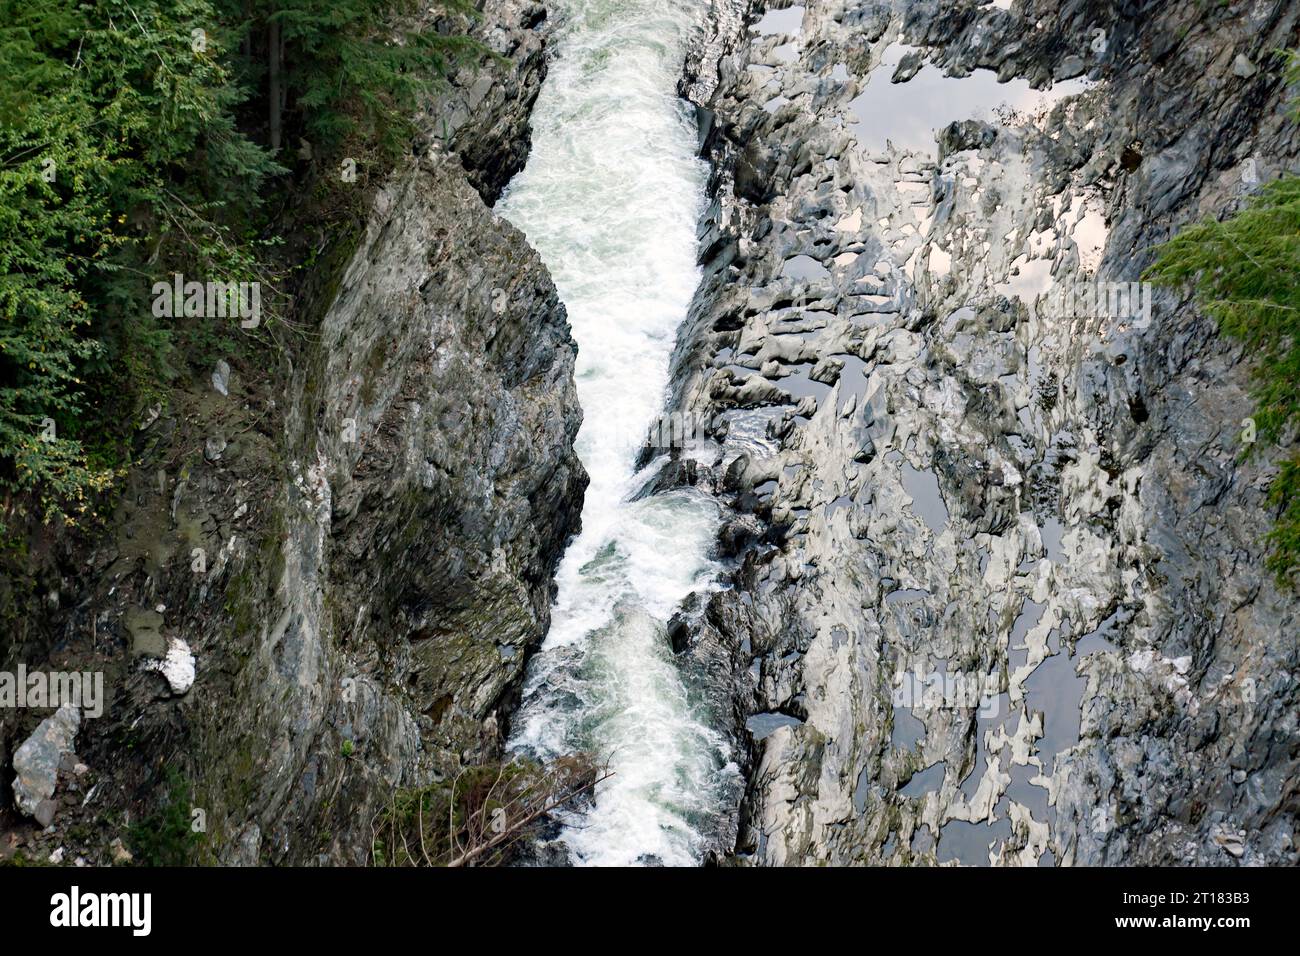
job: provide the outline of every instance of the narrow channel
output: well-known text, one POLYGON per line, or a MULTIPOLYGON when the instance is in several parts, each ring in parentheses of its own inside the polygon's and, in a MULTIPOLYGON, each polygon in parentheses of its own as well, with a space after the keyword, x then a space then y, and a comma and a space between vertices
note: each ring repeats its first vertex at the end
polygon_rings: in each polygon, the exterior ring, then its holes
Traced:
POLYGON ((693 0, 565 0, 551 8, 561 22, 552 46, 553 61, 536 107, 531 158, 498 204, 499 213, 522 229, 550 268, 578 342, 577 387, 584 414, 577 450, 590 475, 580 534, 570 545, 557 574, 558 591, 549 635, 530 666, 511 747, 544 758, 583 749, 609 761, 613 775, 598 791, 595 809, 568 824, 559 838, 579 865, 698 864, 726 784, 737 773, 722 739, 713 733, 672 658, 665 628, 670 616, 691 592, 711 587, 719 569, 709 555, 719 517, 715 502, 691 488, 634 501, 650 470, 636 474, 636 452, 665 405, 670 352, 700 276, 696 261, 696 232, 708 169, 698 155, 694 112, 675 95, 689 32, 702 7, 693 0))

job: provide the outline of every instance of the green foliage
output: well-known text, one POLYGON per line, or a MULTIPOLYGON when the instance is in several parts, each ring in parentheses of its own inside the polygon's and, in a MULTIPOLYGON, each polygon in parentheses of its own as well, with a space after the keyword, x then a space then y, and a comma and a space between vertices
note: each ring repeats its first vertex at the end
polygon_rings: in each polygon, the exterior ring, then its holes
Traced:
MULTIPOLYGON (((1236 214, 1222 221, 1209 219, 1188 228, 1160 248, 1156 262, 1146 273, 1147 278, 1164 285, 1190 286, 1200 307, 1218 322, 1221 332, 1244 343, 1253 363, 1253 394, 1258 405, 1254 416, 1259 444, 1292 440, 1300 423, 1300 177, 1289 175, 1267 185, 1236 214)), ((1300 455, 1299 451, 1286 461, 1270 489, 1270 501, 1281 512, 1270 538, 1273 549, 1267 565, 1285 583, 1300 565, 1300 455)), ((1296 79, 1296 60, 1291 59, 1290 78, 1296 79)))
POLYGON ((1239 213, 1224 221, 1209 220, 1188 228, 1161 248, 1158 262, 1147 272, 1148 278, 1164 284, 1191 285, 1201 307, 1218 321, 1222 332, 1243 342, 1257 363, 1256 394, 1260 404, 1256 416, 1260 437, 1276 442, 1288 424, 1300 419, 1300 309, 1300 177, 1287 177, 1266 185, 1239 213))
POLYGON ((129 828, 127 841, 137 863, 144 866, 183 866, 192 863, 199 844, 199 834, 193 830, 191 816, 191 790, 189 785, 175 768, 169 768, 164 779, 162 800, 152 814, 129 828))
MULTIPOLYGON (((301 112, 303 136, 318 148, 329 149, 356 138, 377 144, 390 156, 403 146, 418 95, 426 91, 434 80, 485 51, 482 45, 463 35, 405 29, 395 25, 429 6, 416 0, 266 0, 256 15, 267 24, 279 24, 285 50, 285 83, 288 101, 301 112)), ((478 15, 471 0, 443 0, 440 9, 466 17, 478 15)))
POLYGON ((0 25, 0 72, 20 78, 0 99, 0 428, 0 490, 15 510, 24 495, 35 496, 39 514, 47 520, 84 514, 120 471, 126 434, 121 425, 161 392, 168 374, 169 334, 149 310, 150 266, 187 268, 219 278, 250 278, 227 226, 217 219, 227 205, 238 206, 242 216, 257 205, 256 183, 276 169, 263 152, 235 129, 231 109, 242 96, 209 47, 203 55, 191 49, 190 24, 212 15, 208 0, 102 0, 92 5, 60 0, 33 7, 4 0, 0 25), (209 200, 206 195, 247 198, 209 200))
MULTIPOLYGON (((177 272, 199 281, 262 282, 262 301, 275 319, 274 233, 268 200, 293 186, 265 145, 267 30, 274 22, 284 45, 283 87, 289 128, 328 149, 349 136, 354 144, 399 144, 416 94, 456 61, 481 50, 464 36, 391 27, 394 16, 425 8, 409 0, 48 0, 40 4, 0 2, 0 232, 0 534, 21 525, 32 510, 45 523, 93 516, 97 503, 129 464, 133 426, 144 408, 164 400, 176 376, 248 347, 251 336, 228 318, 160 318, 151 309, 153 283, 177 272)), ((467 14, 470 0, 439 0, 441 7, 467 14)))
POLYGON ((47 861, 34 857, 29 856, 19 849, 11 858, 0 858, 0 867, 24 868, 43 867, 52 866, 47 861))
POLYGON ((374 821, 373 863, 380 866, 488 866, 503 863, 511 847, 545 824, 547 815, 559 807, 576 808, 597 783, 609 776, 607 769, 597 765, 587 753, 561 756, 548 765, 518 758, 506 762, 465 767, 454 777, 423 787, 398 789, 374 821))

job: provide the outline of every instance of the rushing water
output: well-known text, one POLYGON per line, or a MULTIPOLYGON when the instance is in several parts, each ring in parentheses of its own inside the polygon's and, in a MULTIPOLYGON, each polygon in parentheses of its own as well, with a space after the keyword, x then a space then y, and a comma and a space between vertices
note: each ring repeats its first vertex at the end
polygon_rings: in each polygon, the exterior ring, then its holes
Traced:
POLYGON ((571 544, 558 571, 558 593, 549 634, 529 670, 512 746, 545 757, 581 749, 609 759, 614 776, 601 786, 594 810, 567 825, 561 837, 578 863, 615 865, 655 862, 676 865, 696 863, 735 769, 671 658, 664 626, 684 596, 710 586, 719 569, 708 556, 718 518, 715 502, 691 488, 633 502, 631 498, 649 474, 634 474, 636 451, 664 405, 670 350, 697 283, 696 232, 706 177, 692 112, 675 94, 687 37, 700 5, 692 0, 562 0, 552 65, 535 109, 531 156, 497 209, 525 232, 552 272, 579 346, 576 383, 585 418, 576 446, 590 476, 579 535, 571 544))

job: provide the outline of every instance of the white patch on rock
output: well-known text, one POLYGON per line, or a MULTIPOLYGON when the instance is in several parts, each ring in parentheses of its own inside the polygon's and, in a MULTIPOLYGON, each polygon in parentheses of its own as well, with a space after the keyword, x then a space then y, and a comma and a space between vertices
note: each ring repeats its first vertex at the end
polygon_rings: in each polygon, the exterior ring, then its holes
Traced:
POLYGON ((188 692, 195 681, 195 658, 186 642, 179 638, 174 637, 170 639, 166 656, 160 660, 149 660, 144 663, 143 668, 161 673, 167 680, 174 695, 180 696, 188 692))
POLYGON ((857 233, 861 227, 862 219, 862 211, 859 207, 852 214, 841 219, 835 226, 835 231, 857 233))

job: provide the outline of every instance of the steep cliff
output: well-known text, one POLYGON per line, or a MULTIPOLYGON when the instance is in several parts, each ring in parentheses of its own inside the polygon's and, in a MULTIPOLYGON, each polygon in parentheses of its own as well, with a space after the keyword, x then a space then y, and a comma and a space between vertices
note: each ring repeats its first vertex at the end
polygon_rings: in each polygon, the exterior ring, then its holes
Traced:
POLYGON ((1296 46, 1298 9, 1286 2, 1220 4, 825 0, 765 12, 719 0, 688 64, 682 90, 699 105, 715 200, 700 230, 706 277, 678 343, 674 374, 679 406, 709 421, 724 454, 699 475, 736 509, 718 547, 734 560, 733 589, 714 594, 684 642, 688 659, 712 664, 711 692, 738 737, 746 720, 754 745, 735 859, 760 863, 1187 864, 1296 863, 1297 598, 1263 569, 1276 448, 1242 459, 1249 357, 1186 302, 1163 292, 1120 309, 1061 308, 1061 292, 1138 281, 1154 246, 1187 221, 1228 211, 1255 187, 1296 164, 1299 147, 1274 49, 1296 46))
MULTIPOLYGON (((84 723, 60 782, 55 832, 38 836, 10 813, 9 854, 21 838, 29 857, 57 844, 93 860, 109 858, 109 842, 160 802, 159 781, 171 774, 164 802, 203 824, 197 859, 214 862, 361 863, 370 855, 372 819, 398 786, 421 785, 500 754, 506 717, 528 656, 547 628, 552 573, 567 538, 577 527, 586 476, 572 449, 580 418, 572 380, 575 346, 548 272, 520 233, 489 208, 528 153, 528 116, 545 72, 546 10, 536 3, 489 0, 474 33, 502 59, 461 71, 422 115, 417 154, 379 187, 360 235, 336 237, 320 264, 319 290, 304 303, 277 387, 258 391, 226 369, 182 394, 141 430, 141 451, 112 534, 87 553, 69 548, 35 586, 46 608, 8 655, 30 667, 106 671, 106 714, 84 723)), ((37 717, 20 713, 3 735, 17 747, 37 717)))

